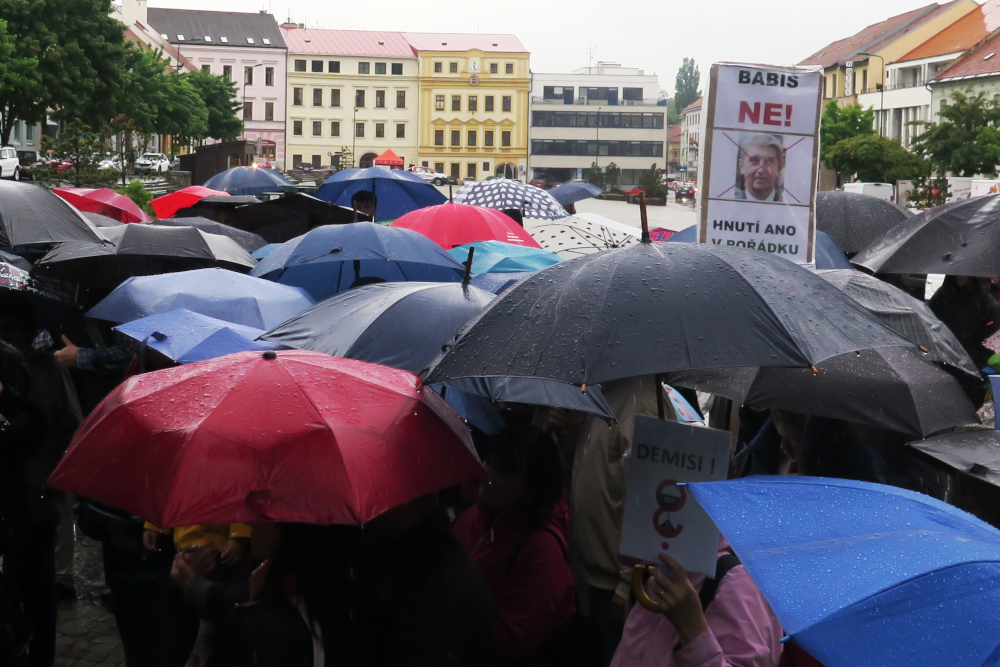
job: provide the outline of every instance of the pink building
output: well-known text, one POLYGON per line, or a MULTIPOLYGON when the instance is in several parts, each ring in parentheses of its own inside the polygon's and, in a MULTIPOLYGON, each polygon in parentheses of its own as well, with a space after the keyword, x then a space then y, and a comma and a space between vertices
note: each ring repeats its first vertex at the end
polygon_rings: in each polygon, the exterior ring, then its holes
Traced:
MULTIPOLYGON (((237 83, 237 100, 243 103, 244 139, 262 140, 262 158, 277 165, 284 164, 285 142, 285 113, 286 49, 281 32, 273 16, 265 12, 247 13, 148 8, 146 17, 136 17, 140 21, 150 26, 200 70, 227 77, 237 83)), ((145 7, 144 0, 123 0, 123 4, 131 6, 140 14, 145 7)))

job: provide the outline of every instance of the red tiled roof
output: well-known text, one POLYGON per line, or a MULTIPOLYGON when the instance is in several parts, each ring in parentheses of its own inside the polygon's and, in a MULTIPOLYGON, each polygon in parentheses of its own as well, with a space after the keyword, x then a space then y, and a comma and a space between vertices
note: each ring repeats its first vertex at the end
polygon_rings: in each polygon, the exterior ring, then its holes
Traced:
POLYGON ((285 43, 290 53, 326 54, 405 58, 415 58, 415 52, 401 32, 362 31, 303 28, 281 28, 285 43))
POLYGON ((527 53, 526 49, 515 35, 509 34, 451 33, 409 33, 404 33, 405 37, 415 50, 426 51, 453 51, 458 52, 472 50, 480 50, 486 52, 509 53, 527 53))
POLYGON ((941 5, 934 3, 887 19, 867 27, 852 36, 833 42, 797 64, 803 66, 813 65, 826 68, 847 60, 861 51, 873 51, 882 48, 907 32, 919 26, 950 8, 962 0, 954 0, 941 5))
POLYGON ((670 143, 679 142, 680 140, 682 129, 681 125, 673 125, 669 127, 667 140, 669 144, 670 143))
POLYGON ((944 29, 902 57, 896 62, 902 62, 962 52, 972 47, 1000 27, 1000 0, 988 0, 987 2, 944 29))
POLYGON ((681 116, 688 111, 696 109, 701 107, 702 105, 703 98, 700 98, 686 107, 681 111, 681 116))
POLYGON ((950 67, 937 75, 932 81, 944 81, 957 78, 968 77, 976 77, 996 75, 1000 74, 1000 33, 998 33, 961 57, 950 67))

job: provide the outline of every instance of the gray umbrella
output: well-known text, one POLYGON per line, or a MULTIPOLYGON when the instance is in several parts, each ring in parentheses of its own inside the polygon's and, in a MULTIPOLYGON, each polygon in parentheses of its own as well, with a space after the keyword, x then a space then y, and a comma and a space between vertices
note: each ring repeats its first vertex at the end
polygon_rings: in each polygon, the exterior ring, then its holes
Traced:
POLYGON ((566 217, 569 213, 548 192, 535 186, 511 179, 496 178, 465 185, 455 193, 453 202, 490 208, 499 210, 512 209, 520 210, 523 218, 550 220, 566 217))
POLYGON ((803 368, 740 368, 686 372, 669 375, 666 381, 671 384, 721 395, 743 404, 798 412, 873 426, 922 437, 963 425, 978 423, 978 417, 958 381, 912 349, 888 347, 849 353, 828 359, 819 365, 816 373, 803 368))
POLYGON ((1000 486, 1000 432, 995 429, 980 428, 960 431, 909 443, 909 446, 933 458, 960 473, 979 479, 995 486, 1000 486))
POLYGON ((83 212, 82 214, 98 228, 115 227, 123 226, 125 223, 114 219, 108 216, 93 212, 83 212))
POLYGON ((926 304, 884 281, 859 271, 840 269, 816 271, 816 274, 852 298, 881 320, 885 325, 905 338, 928 351, 928 358, 962 371, 977 379, 981 377, 980 372, 965 350, 948 327, 938 319, 926 304))
POLYGON ((233 240, 249 253, 253 252, 265 246, 268 242, 260 235, 202 217, 170 218, 160 219, 145 223, 160 226, 185 227, 195 227, 207 233, 228 237, 233 240))
POLYGON ((817 228, 829 235, 843 252, 849 255, 857 253, 878 239, 890 229, 909 218, 912 214, 883 199, 868 195, 838 191, 817 193, 816 210, 817 228))
POLYGON ((106 239, 97 228, 77 210, 65 201, 48 190, 35 185, 12 181, 0 181, 0 246, 46 245, 68 241, 79 241, 103 244, 106 239))
POLYGON ((738 366, 813 366, 833 356, 860 349, 885 346, 912 346, 854 301, 817 276, 782 257, 708 245, 647 242, 570 260, 538 271, 504 293, 464 329, 428 375, 428 382, 464 377, 536 377, 577 384, 594 384, 613 379, 692 369, 738 366))

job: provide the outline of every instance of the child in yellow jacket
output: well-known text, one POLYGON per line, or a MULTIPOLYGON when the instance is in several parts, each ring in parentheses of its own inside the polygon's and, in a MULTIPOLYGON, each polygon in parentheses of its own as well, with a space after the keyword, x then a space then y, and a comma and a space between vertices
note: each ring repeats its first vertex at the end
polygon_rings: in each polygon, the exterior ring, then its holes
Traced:
POLYGON ((182 553, 190 546, 203 546, 211 541, 220 553, 220 561, 223 565, 231 566, 241 561, 246 554, 246 544, 239 540, 251 537, 251 528, 244 524, 224 524, 188 526, 171 529, 161 529, 147 522, 143 539, 144 547, 151 551, 156 551, 159 534, 172 534, 177 553, 182 553))

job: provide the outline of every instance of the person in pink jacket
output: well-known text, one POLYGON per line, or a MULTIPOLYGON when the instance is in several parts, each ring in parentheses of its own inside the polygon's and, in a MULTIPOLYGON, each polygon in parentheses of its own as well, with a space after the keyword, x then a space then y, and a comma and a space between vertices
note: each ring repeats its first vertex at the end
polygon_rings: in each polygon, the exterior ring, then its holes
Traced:
MULTIPOLYGON (((743 565, 738 565, 726 572, 719 584, 714 598, 703 611, 699 593, 705 579, 704 575, 687 573, 680 564, 665 554, 659 557, 673 573, 673 580, 655 568, 650 568, 651 573, 646 589, 651 599, 664 609, 663 613, 652 612, 638 604, 633 607, 627 619, 622 639, 612 662, 612 667, 773 667, 778 665, 782 650, 781 640, 783 633, 779 622, 743 565)), ((718 557, 728 554, 728 543, 722 539, 718 557)))

